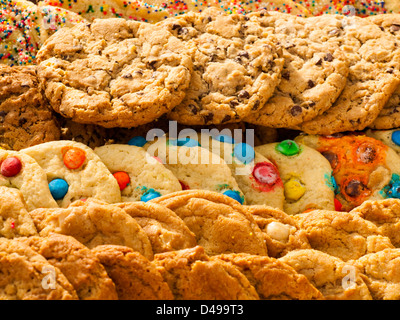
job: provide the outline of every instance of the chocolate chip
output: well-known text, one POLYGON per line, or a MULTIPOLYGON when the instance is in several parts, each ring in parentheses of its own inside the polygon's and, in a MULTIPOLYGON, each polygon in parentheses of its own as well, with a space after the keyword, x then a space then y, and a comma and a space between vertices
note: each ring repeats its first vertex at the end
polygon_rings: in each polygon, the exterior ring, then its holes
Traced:
POLYGON ((176 30, 182 28, 179 24, 173 24, 172 26, 172 30, 176 30))
POLYGON ((211 121, 213 120, 213 115, 212 113, 208 113, 208 114, 204 116, 204 120, 205 124, 206 124, 211 121))
POLYGON ((178 29, 177 33, 179 34, 177 35, 185 35, 189 33, 188 28, 184 27, 183 27, 179 29, 178 29))
POLYGON ((316 63, 316 65, 320 66, 322 63, 322 59, 319 59, 316 63))
POLYGON ((386 71, 386 73, 393 74, 394 70, 393 68, 388 68, 386 71))
POLYGON ((312 80, 308 80, 308 86, 309 88, 313 88, 315 85, 315 84, 312 80))
POLYGON ((229 103, 231 107, 235 107, 235 106, 239 105, 239 102, 235 100, 231 100, 229 103))
POLYGON ((249 53, 246 51, 241 51, 243 52, 239 52, 238 55, 238 56, 243 57, 249 59, 249 53))
POLYGON ((158 61, 154 60, 152 61, 151 61, 147 64, 151 67, 149 68, 155 69, 155 66, 157 62, 158 61))
POLYGON ((195 105, 191 104, 188 105, 188 106, 191 112, 195 115, 198 113, 198 109, 195 105))
POLYGON ((353 179, 353 180, 350 181, 345 188, 345 192, 348 196, 352 197, 356 197, 360 195, 365 188, 365 186, 361 181, 353 179))
POLYGON ((320 153, 329 161, 329 162, 333 170, 334 169, 337 167, 338 163, 338 155, 331 151, 324 151, 320 153))
POLYGON ((295 117, 296 116, 300 115, 301 114, 303 109, 302 108, 302 107, 298 105, 294 105, 290 110, 291 115, 295 117))
POLYGON ((327 53, 324 58, 325 61, 332 62, 333 61, 333 57, 331 53, 327 53))
POLYGON ((290 78, 290 73, 288 72, 283 72, 281 76, 283 78, 287 80, 291 79, 290 78))
POLYGON ((131 73, 127 73, 127 74, 122 75, 122 78, 129 79, 127 78, 132 78, 132 74, 131 73))
POLYGON ((393 24, 390 28, 390 32, 396 32, 400 30, 400 25, 397 24, 393 24))
POLYGON ((313 101, 309 101, 311 102, 308 102, 308 105, 309 107, 313 107, 317 104, 313 101))
POLYGON ((368 163, 373 162, 376 157, 377 153, 376 149, 372 146, 361 146, 357 148, 357 150, 358 160, 363 163, 368 163))
POLYGON ((247 92, 249 91, 243 90, 241 90, 238 95, 239 98, 242 99, 248 99, 250 96, 251 95, 247 92))
POLYGON ((28 120, 25 118, 20 118, 18 122, 19 122, 19 126, 21 126, 25 124, 25 122, 26 124, 28 120))
POLYGON ((231 116, 230 115, 226 115, 221 122, 224 123, 231 120, 231 116))
POLYGON ((258 100, 257 99, 252 108, 253 111, 258 109, 260 104, 260 101, 258 100))

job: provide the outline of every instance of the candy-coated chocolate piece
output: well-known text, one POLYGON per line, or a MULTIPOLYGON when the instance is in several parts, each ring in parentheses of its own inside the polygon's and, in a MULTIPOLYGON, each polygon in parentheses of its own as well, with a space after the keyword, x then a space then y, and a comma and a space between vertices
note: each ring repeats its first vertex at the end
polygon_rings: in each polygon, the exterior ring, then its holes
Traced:
POLYGON ((63 161, 66 167, 70 169, 77 169, 81 167, 85 161, 86 159, 86 155, 85 151, 79 148, 75 147, 69 147, 65 152, 63 156, 63 161))
POLYGON ((168 142, 169 144, 175 146, 195 147, 201 146, 200 145, 200 144, 197 140, 186 137, 187 138, 169 139, 168 142))
POLYGON ((394 182, 388 193, 388 195, 392 198, 400 198, 400 182, 394 182))
POLYGON ((329 161, 329 162, 333 170, 334 169, 337 167, 338 163, 338 158, 337 154, 331 151, 327 150, 320 153, 329 161))
POLYGON ((15 176, 20 172, 22 168, 22 164, 20 160, 16 157, 8 157, 1 163, 0 170, 2 175, 6 177, 11 177, 15 176))
POLYGON ((141 197, 140 200, 144 202, 145 202, 149 201, 153 199, 161 196, 161 194, 157 191, 153 189, 150 189, 144 193, 141 197))
POLYGON ((254 148, 250 145, 246 143, 239 143, 235 145, 234 150, 234 156, 240 161, 245 164, 251 163, 254 159, 255 157, 255 153, 254 148))
POLYGON ((231 190, 227 190, 223 192, 223 194, 237 201, 241 204, 243 204, 244 200, 241 196, 239 192, 237 191, 231 190))
POLYGON ((276 168, 272 163, 265 162, 262 162, 258 163, 254 166, 252 174, 255 179, 258 183, 264 184, 273 185, 279 181, 280 177, 278 172, 276 168))
POLYGON ((213 136, 212 138, 218 141, 231 144, 235 144, 235 140, 230 136, 228 135, 224 135, 220 134, 222 135, 213 136))
POLYGON ((292 156, 297 154, 300 152, 300 148, 298 144, 295 141, 291 140, 285 140, 278 144, 277 143, 276 149, 277 151, 286 156, 292 156))
POLYGON ((393 132, 392 133, 391 138, 392 142, 399 146, 400 146, 400 130, 398 130, 393 132))
POLYGON ((306 191, 306 189, 297 178, 291 178, 285 183, 284 184, 284 193, 287 200, 297 201, 298 200, 303 196, 306 191))
POLYGON ((179 181, 179 182, 182 188, 182 190, 190 190, 190 187, 184 182, 180 180, 179 181))
POLYGON ((339 200, 335 198, 334 200, 335 210, 338 211, 342 211, 342 205, 339 200))
POLYGON ((147 140, 142 136, 135 136, 128 141, 128 145, 136 146, 139 147, 143 147, 147 142, 147 140))
POLYGON ((63 179, 59 178, 57 178, 49 182, 49 188, 52 195, 55 200, 59 200, 63 199, 66 194, 67 194, 69 187, 68 183, 63 179))
POLYGON ((113 175, 117 181, 120 189, 121 191, 125 189, 130 183, 130 178, 128 174, 126 172, 122 171, 118 171, 118 172, 113 173, 113 175))

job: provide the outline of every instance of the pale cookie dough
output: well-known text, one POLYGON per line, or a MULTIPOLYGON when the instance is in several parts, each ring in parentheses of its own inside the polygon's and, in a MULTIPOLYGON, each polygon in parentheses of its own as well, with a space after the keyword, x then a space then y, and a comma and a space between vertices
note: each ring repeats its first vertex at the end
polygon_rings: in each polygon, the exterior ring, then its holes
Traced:
POLYGON ((0 162, 5 168, 5 164, 9 161, 16 162, 12 167, 16 170, 5 176, 3 174, 7 172, 0 173, 0 185, 6 187, 19 189, 26 203, 26 207, 28 211, 38 208, 53 208, 58 206, 56 201, 53 198, 50 192, 45 171, 34 158, 20 151, 13 151, 0 149, 0 162))
POLYGON ((294 215, 308 210, 319 209, 334 210, 334 203, 335 193, 333 185, 332 170, 329 161, 322 156, 319 152, 308 146, 303 144, 299 144, 292 140, 283 140, 285 141, 256 146, 255 150, 274 163, 277 167, 283 183, 284 191, 284 204, 283 209, 286 213, 294 215))
POLYGON ((356 259, 366 254, 380 251, 384 249, 394 247, 389 238, 384 236, 373 223, 362 218, 357 214, 324 210, 314 210, 310 212, 297 215, 294 217, 300 229, 304 230, 312 248, 326 253, 346 261, 356 259))
POLYGON ((375 300, 400 300, 400 277, 398 271, 400 267, 400 249, 396 248, 397 249, 388 249, 375 253, 368 254, 354 261, 348 262, 356 267, 363 276, 365 282, 368 287, 372 297, 375 300))
POLYGON ((327 300, 372 300, 371 294, 360 272, 353 265, 344 262, 340 259, 320 251, 312 249, 305 249, 301 250, 295 250, 278 259, 287 264, 293 268, 299 273, 307 277, 310 282, 320 291, 327 300))
POLYGON ((360 205, 367 200, 376 200, 388 198, 400 198, 400 193, 396 190, 400 185, 400 156, 392 149, 380 141, 362 134, 356 133, 343 133, 330 136, 307 135, 303 134, 295 138, 295 141, 309 146, 315 149, 323 155, 330 162, 336 184, 335 209, 338 211, 348 211, 360 205))
MULTIPOLYGON (((81 143, 72 141, 61 140, 45 143, 21 150, 20 152, 29 156, 36 160, 46 174, 49 185, 54 181, 61 181, 55 179, 62 179, 68 185, 67 190, 63 197, 56 197, 57 204, 61 207, 68 207, 73 201, 90 197, 110 203, 121 202, 121 193, 117 182, 105 165, 92 149, 81 143)), ((57 192, 62 190, 55 188, 57 192)))
POLYGON ((284 255, 293 250, 300 249, 311 249, 311 247, 305 230, 301 229, 299 225, 293 217, 280 210, 266 206, 256 205, 246 206, 247 211, 251 214, 259 227, 263 233, 265 242, 268 249, 268 254, 270 257, 279 258, 284 255))
POLYGON ((75 238, 89 248, 93 248, 99 245, 107 244, 122 245, 127 246, 142 254, 146 257, 151 259, 153 255, 151 244, 146 234, 134 218, 129 215, 122 209, 116 206, 89 199, 85 201, 77 201, 67 208, 37 209, 30 212, 40 236, 48 236, 52 233, 57 233, 74 237, 75 238))
POLYGON ((345 53, 350 66, 346 86, 332 107, 313 119, 300 124, 292 128, 312 134, 321 134, 326 135, 345 131, 362 130, 371 125, 379 114, 390 97, 400 83, 399 75, 400 53, 398 42, 393 36, 383 31, 375 24, 363 18, 355 16, 331 15, 324 15, 307 19, 310 24, 323 28, 327 38, 327 44, 332 41, 339 44, 345 53), (336 36, 330 36, 331 32, 336 36))
POLYGON ((56 267, 49 263, 43 256, 36 252, 27 245, 13 239, 0 238, 0 271, 1 275, 0 290, 0 300, 78 300, 77 294, 73 287, 62 272, 56 267))
POLYGON ((276 128, 283 128, 292 127, 314 118, 330 108, 345 87, 349 69, 348 60, 340 46, 339 41, 332 41, 334 37, 339 37, 339 33, 327 33, 323 26, 309 22, 309 18, 303 18, 280 13, 269 14, 264 11, 247 15, 251 21, 258 22, 266 31, 274 33, 283 49, 283 56, 285 61, 281 75, 281 80, 270 99, 263 105, 259 111, 250 113, 244 120, 251 123, 276 128), (325 40, 330 36, 330 41, 325 40))
POLYGON ((170 193, 182 190, 181 185, 175 175, 161 163, 156 159, 152 157, 146 152, 144 148, 130 145, 116 144, 110 144, 104 146, 95 148, 94 151, 100 158, 117 180, 120 179, 121 200, 123 202, 138 201, 150 190, 157 192, 160 196, 170 193), (122 178, 118 177, 122 174, 122 178), (125 181, 122 179, 130 179, 125 181))
POLYGON ((108 276, 104 267, 92 252, 92 251, 73 237, 54 233, 46 237, 37 236, 20 238, 17 241, 27 245, 36 252, 41 255, 53 266, 59 269, 63 273, 74 288, 80 300, 117 300, 118 298, 114 283, 108 276))
POLYGON ((0 186, 0 224, 3 226, 0 230, 0 236, 11 239, 13 238, 34 236, 38 234, 37 230, 31 217, 28 212, 26 203, 21 192, 17 189, 0 186))
POLYGON ((162 27, 119 18, 98 19, 89 24, 78 24, 70 28, 64 27, 47 40, 38 53, 38 77, 52 108, 63 116, 79 123, 94 124, 109 128, 116 127, 132 127, 148 123, 168 112, 182 101, 191 78, 192 63, 190 59, 188 49, 183 42, 162 27))
POLYGON ((238 14, 228 14, 216 8, 209 8, 199 13, 188 12, 188 14, 164 20, 158 24, 186 42, 190 47, 191 57, 194 66, 190 85, 182 102, 168 114, 169 118, 187 125, 197 125, 239 122, 249 114, 259 111, 272 94, 279 81, 284 61, 280 47, 275 36, 270 32, 264 30, 257 21, 250 21, 246 16, 238 14))

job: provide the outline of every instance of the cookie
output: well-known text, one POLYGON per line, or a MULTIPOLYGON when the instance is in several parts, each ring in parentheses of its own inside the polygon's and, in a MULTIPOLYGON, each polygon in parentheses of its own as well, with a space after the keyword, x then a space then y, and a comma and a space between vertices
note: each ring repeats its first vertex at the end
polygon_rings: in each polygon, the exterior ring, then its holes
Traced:
POLYGON ((31 217, 28 212, 26 203, 21 192, 14 188, 2 187, 0 189, 0 219, 2 227, 0 231, 0 236, 10 239, 21 237, 25 237, 34 236, 38 234, 37 230, 31 217))
POLYGON ((356 16, 357 15, 361 17, 366 17, 384 14, 388 14, 393 11, 398 12, 399 12, 398 8, 396 11, 395 5, 392 4, 397 1, 387 0, 382 1, 378 0, 357 0, 354 4, 356 16))
POLYGON ((197 245, 195 234, 189 229, 182 219, 171 210, 161 205, 155 203, 135 201, 116 204, 137 221, 147 235, 151 243, 154 254, 165 252, 184 249, 193 247, 197 245))
MULTIPOLYGON (((373 129, 393 129, 399 127, 400 123, 400 117, 398 114, 399 110, 398 108, 400 101, 400 84, 390 97, 377 117, 374 121, 369 127, 373 129)), ((365 19, 370 22, 377 25, 389 35, 391 35, 398 40, 400 39, 400 14, 387 14, 383 15, 374 15, 365 19)))
POLYGON ((147 142, 144 147, 151 156, 156 157, 163 163, 165 167, 171 171, 180 182, 182 186, 182 190, 206 190, 218 192, 232 197, 241 203, 245 203, 246 199, 237 182, 233 176, 229 167, 221 157, 200 146, 197 140, 189 139, 182 142, 178 139, 170 139, 166 137, 160 137, 155 140, 147 142))
POLYGON ((104 146, 95 148, 94 151, 108 168, 118 182, 121 193, 121 202, 139 201, 142 200, 146 201, 149 194, 157 194, 162 195, 183 190, 177 177, 161 163, 156 159, 151 157, 143 148, 131 145, 115 144, 110 144, 104 146))
POLYGON ((149 260, 139 253, 126 246, 110 245, 101 245, 92 249, 93 254, 98 258, 115 284, 119 300, 173 300, 173 295, 168 285, 164 280, 159 272, 156 268, 149 260))
POLYGON ((92 149, 81 143, 73 141, 61 140, 44 143, 21 150, 20 152, 29 156, 36 160, 39 165, 46 173, 49 187, 53 198, 60 207, 66 207, 76 200, 82 199, 90 197, 110 203, 121 202, 121 193, 117 181, 113 176, 105 165, 92 149))
POLYGON ((259 297, 255 289, 248 280, 237 268, 230 264, 221 260, 210 259, 201 246, 187 249, 156 254, 152 262, 168 284, 174 296, 175 300, 259 300, 259 297))
POLYGON ((236 141, 232 136, 205 134, 198 134, 198 140, 201 146, 218 155, 226 162, 230 169, 233 176, 237 182, 240 189, 243 193, 247 205, 257 205, 264 204, 276 208, 283 209, 284 205, 284 190, 282 181, 277 166, 259 152, 255 150, 251 143, 236 141))
POLYGON ((220 260, 228 262, 239 269, 247 278, 256 290, 262 300, 324 300, 322 293, 311 284, 305 276, 296 272, 293 268, 277 259, 269 257, 245 254, 241 253, 233 253, 229 254, 224 254, 212 257, 211 260, 220 260))
POLYGON ((238 253, 242 252, 259 255, 267 255, 267 249, 262 232, 253 217, 239 204, 230 198, 219 193, 202 190, 190 190, 179 192, 154 199, 150 201, 160 204, 176 213, 196 236, 197 244, 202 247, 209 256, 225 253, 238 253))
POLYGON ((46 173, 35 160, 35 159, 28 155, 19 151, 15 151, 0 149, 0 185, 5 187, 18 189, 21 193, 26 204, 26 207, 28 211, 38 208, 53 208, 58 206, 56 201, 53 198, 50 191, 47 180, 46 173))
POLYGON ((391 35, 383 31, 376 25, 363 18, 355 16, 348 17, 341 15, 324 15, 307 19, 309 23, 321 25, 328 37, 330 32, 339 35, 328 38, 328 42, 339 43, 340 48, 344 49, 350 68, 345 87, 338 98, 330 108, 310 121, 306 121, 292 128, 311 134, 329 135, 340 132, 358 130, 362 130, 372 124, 383 108, 388 100, 399 84, 399 52, 397 40, 391 35), (377 47, 381 49, 376 53, 377 47))
POLYGON ((30 213, 40 236, 46 237, 52 233, 57 233, 73 237, 91 249, 98 245, 109 244, 122 245, 130 247, 147 257, 152 258, 153 254, 150 242, 146 234, 134 218, 128 215, 124 210, 112 205, 89 199, 85 201, 76 201, 67 208, 37 209, 30 212, 30 213))
POLYGON ((247 15, 250 20, 261 24, 265 31, 271 30, 277 38, 283 48, 284 65, 281 75, 281 80, 271 97, 261 108, 258 112, 252 112, 243 120, 247 122, 274 128, 290 128, 312 119, 329 109, 344 89, 349 71, 349 64, 343 51, 340 47, 339 41, 333 41, 333 37, 338 39, 339 33, 327 33, 326 26, 315 22, 315 18, 304 18, 280 13, 268 14, 264 12, 258 12, 247 15), (325 39, 330 36, 329 42, 325 39))
POLYGON ((0 0, 0 30, 2 30, 0 34, 0 60, 1 64, 5 64, 10 66, 29 65, 35 63, 38 50, 47 38, 47 33, 43 24, 43 18, 36 5, 29 1, 23 0, 0 0))
POLYGON ((287 264, 293 268, 299 273, 305 276, 323 295, 326 300, 372 300, 369 290, 360 273, 355 267, 348 263, 344 262, 340 259, 318 250, 310 249, 305 249, 301 250, 295 250, 290 252, 278 260, 287 264))
POLYGON ((339 212, 324 210, 314 210, 310 212, 297 215, 294 218, 297 222, 300 228, 305 231, 308 240, 312 248, 326 253, 345 261, 357 259, 365 254, 379 251, 388 248, 393 248, 393 245, 388 237, 385 237, 372 222, 366 220, 355 214, 346 212, 339 212))
POLYGON ((311 247, 307 237, 306 231, 301 228, 293 217, 280 210, 263 205, 252 205, 246 207, 247 211, 251 214, 257 224, 263 233, 265 242, 268 250, 268 256, 275 258, 279 258, 284 255, 293 250, 300 249, 311 249, 311 247))
POLYGON ((236 14, 228 14, 217 8, 209 8, 199 13, 190 12, 184 15, 162 21, 157 24, 184 41, 190 46, 191 58, 194 64, 191 81, 183 101, 168 114, 169 118, 183 124, 190 125, 219 124, 223 123, 238 122, 245 118, 248 114, 257 112, 269 98, 279 82, 284 60, 281 53, 281 49, 271 32, 264 31, 258 23, 248 20, 244 15, 236 14))
POLYGON ((367 200, 375 200, 389 198, 395 198, 399 196, 396 189, 399 183, 400 158, 398 154, 393 150, 380 141, 362 134, 352 133, 343 133, 331 136, 301 135, 295 138, 295 141, 309 146, 315 149, 323 155, 330 162, 333 172, 332 174, 336 184, 335 208, 339 211, 348 211, 360 205, 367 200))
POLYGON ((400 131, 396 129, 378 130, 380 129, 374 130, 376 129, 368 129, 363 133, 369 137, 373 138, 380 141, 395 151, 399 154, 400 154, 400 131))
POLYGON ((400 213, 400 200, 396 199, 386 199, 382 200, 370 200, 366 201, 362 204, 351 211, 352 214, 358 215, 362 218, 375 224, 382 235, 389 238, 392 244, 396 247, 400 247, 399 225, 400 213))
POLYGON ((100 125, 107 128, 118 127, 132 127, 148 123, 164 114, 180 103, 190 82, 192 66, 188 50, 184 44, 164 28, 157 26, 119 18, 98 19, 89 24, 78 24, 71 28, 63 28, 55 34, 42 46, 38 55, 38 77, 52 108, 64 117, 80 123, 100 125))
POLYGON ((16 150, 15 151, 41 143, 60 139, 60 127, 54 114, 50 109, 39 88, 39 83, 36 74, 36 67, 32 66, 17 66, 11 67, 0 64, 0 121, 1 125, 0 134, 0 146, 6 149, 16 150))
POLYGON ((375 300, 398 300, 400 297, 400 293, 399 289, 400 283, 398 272, 394 272, 399 269, 400 257, 400 249, 396 248, 397 249, 388 249, 375 253, 368 254, 356 260, 351 262, 364 277, 364 281, 368 287, 372 297, 375 300))
POLYGON ((118 298, 114 283, 108 276, 106 271, 100 261, 91 250, 74 238, 69 236, 53 233, 46 237, 35 236, 31 237, 18 238, 16 241, 20 242, 28 246, 41 255, 53 266, 59 269, 73 286, 80 300, 117 300, 118 298))
POLYGON ((77 300, 78 296, 71 284, 60 270, 56 267, 52 265, 42 256, 29 247, 29 246, 18 241, 0 237, 0 271, 2 275, 0 283, 0 300, 77 300))
POLYGON ((319 152, 308 146, 289 139, 278 142, 263 145, 255 147, 255 150, 274 163, 277 167, 283 183, 284 191, 284 201, 283 212, 294 215, 308 210, 319 209, 335 210, 334 202, 335 194, 333 185, 335 180, 332 177, 332 169, 329 161, 322 156, 319 152))

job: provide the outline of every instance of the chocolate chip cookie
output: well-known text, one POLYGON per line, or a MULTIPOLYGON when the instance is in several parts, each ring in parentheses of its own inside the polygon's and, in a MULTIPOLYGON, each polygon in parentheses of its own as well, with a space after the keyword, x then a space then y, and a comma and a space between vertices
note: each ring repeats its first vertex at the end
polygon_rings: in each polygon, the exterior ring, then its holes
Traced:
POLYGON ((90 24, 78 24, 71 28, 63 28, 49 39, 38 54, 38 77, 52 108, 63 116, 79 123, 96 124, 105 127, 132 127, 148 123, 164 114, 180 103, 184 96, 191 77, 192 64, 186 48, 183 43, 164 28, 150 24, 119 18, 99 19, 90 24))
POLYGON ((39 82, 36 76, 36 66, 19 66, 11 67, 4 65, 0 65, 0 147, 17 151, 21 149, 49 141, 58 140, 60 137, 60 127, 53 112, 52 112, 39 89, 39 82))
POLYGON ((258 23, 250 21, 242 14, 228 14, 217 8, 209 8, 200 13, 190 12, 184 15, 167 19, 158 23, 188 44, 191 48, 191 57, 194 63, 192 78, 184 100, 168 114, 170 119, 189 125, 219 124, 223 123, 238 122, 251 113, 259 110, 272 94, 280 79, 280 75, 283 65, 283 60, 280 47, 272 34, 264 31, 258 23))

